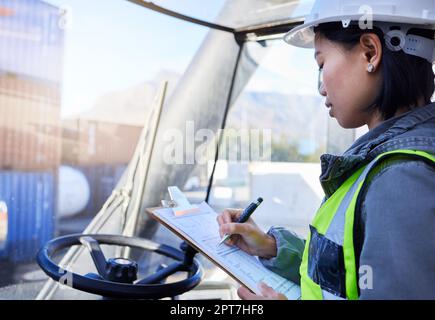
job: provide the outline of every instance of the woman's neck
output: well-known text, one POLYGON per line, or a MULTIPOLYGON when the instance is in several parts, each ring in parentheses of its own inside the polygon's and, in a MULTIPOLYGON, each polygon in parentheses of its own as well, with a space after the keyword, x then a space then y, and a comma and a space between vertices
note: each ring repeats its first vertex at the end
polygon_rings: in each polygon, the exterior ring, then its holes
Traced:
POLYGON ((373 114, 373 115, 367 122, 368 129, 371 130, 375 128, 379 125, 384 121, 382 115, 378 112, 375 113, 377 114, 373 114))
MULTIPOLYGON (((367 122, 367 127, 368 125, 369 130, 371 130, 375 128, 383 122, 384 120, 381 113, 377 111, 371 115, 367 122)), ((419 99, 418 104, 417 106, 406 107, 402 107, 398 109, 394 116, 395 117, 399 116, 413 109, 425 106, 426 104, 423 99, 419 99)))

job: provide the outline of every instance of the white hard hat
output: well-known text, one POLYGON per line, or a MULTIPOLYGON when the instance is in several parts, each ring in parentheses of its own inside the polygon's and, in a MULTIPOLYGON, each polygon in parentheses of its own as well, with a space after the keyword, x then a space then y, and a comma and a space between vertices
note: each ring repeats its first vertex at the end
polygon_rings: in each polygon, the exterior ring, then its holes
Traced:
POLYGON ((315 36, 313 28, 323 23, 334 22, 342 22, 343 28, 347 28, 351 22, 363 23, 362 26, 367 28, 367 19, 373 21, 374 26, 379 27, 384 31, 386 40, 396 37, 400 40, 400 45, 393 45, 390 41, 386 41, 388 48, 394 51, 402 50, 409 54, 418 56, 424 58, 432 63, 435 62, 435 40, 415 35, 408 35, 407 31, 412 28, 427 29, 435 30, 435 0, 389 0, 385 1, 375 0, 316 0, 310 14, 306 19, 304 24, 293 29, 284 36, 284 40, 288 43, 297 47, 310 48, 314 48, 314 40, 315 36), (401 30, 389 30, 393 27, 401 27, 401 30))

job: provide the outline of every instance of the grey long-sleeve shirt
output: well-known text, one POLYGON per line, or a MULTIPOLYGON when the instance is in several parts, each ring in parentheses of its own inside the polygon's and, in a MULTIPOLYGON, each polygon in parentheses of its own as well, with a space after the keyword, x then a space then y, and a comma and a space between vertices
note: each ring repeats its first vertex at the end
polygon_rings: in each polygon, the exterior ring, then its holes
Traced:
MULTIPOLYGON (((372 285, 368 284, 367 289, 360 289, 360 299, 435 299, 435 166, 420 160, 403 160, 388 164, 373 176, 362 192, 356 213, 354 239, 357 262, 357 266, 372 271, 372 285)), ((323 157, 321 181, 328 197, 348 176, 347 171, 385 151, 408 148, 426 151, 435 154, 435 103, 386 122, 360 139, 341 157, 327 155, 323 157), (342 172, 334 177, 330 172, 342 172), (336 166, 341 163, 341 168, 336 166)), ((262 263, 271 270, 295 282, 300 283, 299 269, 305 242, 295 234, 282 228, 272 228, 268 231, 277 241, 277 257, 267 260, 261 259, 262 263)))

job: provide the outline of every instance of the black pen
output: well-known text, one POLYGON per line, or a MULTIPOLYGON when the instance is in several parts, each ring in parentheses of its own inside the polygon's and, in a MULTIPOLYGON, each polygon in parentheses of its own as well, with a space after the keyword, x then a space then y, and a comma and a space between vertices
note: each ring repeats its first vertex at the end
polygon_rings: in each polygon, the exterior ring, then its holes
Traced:
MULTIPOLYGON (((252 214, 263 201, 262 197, 258 198, 256 202, 252 202, 249 206, 244 209, 241 215, 237 220, 236 223, 243 223, 247 221, 252 214)), ((227 240, 231 237, 231 234, 225 234, 221 241, 219 243, 217 247, 218 247, 227 240)))

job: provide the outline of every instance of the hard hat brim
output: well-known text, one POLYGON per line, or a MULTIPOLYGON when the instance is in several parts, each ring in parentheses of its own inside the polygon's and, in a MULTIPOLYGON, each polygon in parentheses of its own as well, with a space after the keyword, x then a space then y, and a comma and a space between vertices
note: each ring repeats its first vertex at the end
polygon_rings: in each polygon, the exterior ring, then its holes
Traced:
MULTIPOLYGON (((293 46, 304 48, 314 48, 315 35, 313 31, 314 27, 324 23, 333 22, 340 22, 344 20, 359 21, 362 15, 349 15, 348 17, 338 16, 334 17, 330 17, 309 22, 303 24, 290 30, 284 37, 284 41, 293 46)), ((425 29, 435 29, 435 21, 430 19, 418 19, 406 17, 381 15, 374 15, 373 19, 375 22, 384 22, 390 24, 395 24, 402 25, 406 24, 425 29)))

